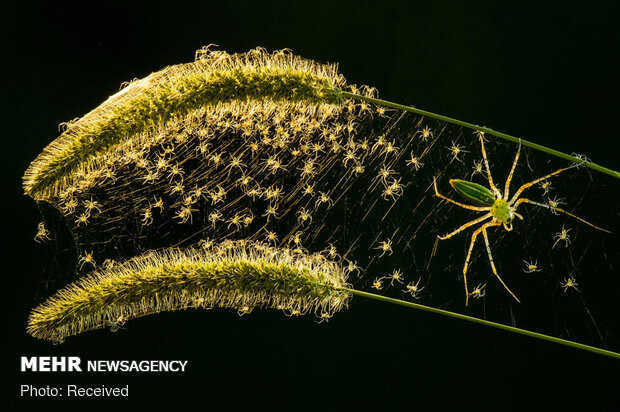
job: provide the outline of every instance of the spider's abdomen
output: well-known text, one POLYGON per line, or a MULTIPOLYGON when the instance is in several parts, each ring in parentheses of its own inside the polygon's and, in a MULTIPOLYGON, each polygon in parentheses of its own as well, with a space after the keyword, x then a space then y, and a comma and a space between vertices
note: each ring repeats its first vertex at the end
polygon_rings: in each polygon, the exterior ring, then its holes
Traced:
POLYGON ((491 207, 490 212, 495 219, 505 224, 510 224, 514 216, 508 202, 502 199, 496 199, 491 207))
POLYGON ((492 191, 489 189, 479 184, 467 181, 455 179, 451 179, 449 183, 460 196, 476 205, 486 206, 490 206, 494 205, 496 199, 492 191))

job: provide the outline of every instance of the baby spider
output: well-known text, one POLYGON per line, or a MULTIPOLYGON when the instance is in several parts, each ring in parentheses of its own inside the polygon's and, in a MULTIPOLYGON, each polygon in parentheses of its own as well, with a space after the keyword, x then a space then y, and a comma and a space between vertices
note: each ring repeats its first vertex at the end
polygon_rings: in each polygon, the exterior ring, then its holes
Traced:
POLYGON ((174 217, 180 219, 180 224, 183 224, 188 222, 192 223, 192 212, 196 212, 196 209, 191 209, 189 206, 185 206, 180 209, 174 217))
POLYGON ((149 170, 147 174, 141 178, 143 181, 143 183, 153 183, 157 180, 158 176, 158 174, 156 171, 150 170, 149 170))
POLYGON ((380 245, 375 248, 375 249, 383 251, 379 257, 383 257, 388 251, 390 256, 392 253, 392 242, 389 238, 387 241, 383 241, 378 244, 380 245))
POLYGON ((121 326, 125 323, 124 316, 122 315, 118 317, 116 321, 108 320, 107 322, 110 327, 110 332, 116 332, 120 329, 126 330, 121 326))
POLYGON ((278 187, 274 186, 270 186, 265 192, 265 198, 268 200, 274 199, 277 202, 284 193, 282 189, 282 187, 278 187))
POLYGON ((82 269, 85 264, 89 264, 95 267, 96 265, 95 259, 93 257, 93 251, 85 253, 86 254, 82 256, 81 255, 78 262, 79 264, 79 269, 82 269))
POLYGON ((303 234, 303 232, 296 232, 292 238, 291 237, 291 242, 298 247, 300 246, 302 242, 301 237, 303 234))
POLYGON ((101 204, 97 201, 93 201, 92 199, 83 201, 86 211, 86 213, 90 216, 92 210, 97 210, 97 212, 101 213, 101 209, 100 208, 101 204))
POLYGON ((357 158, 352 150, 348 150, 345 156, 344 155, 343 163, 345 167, 349 161, 351 161, 355 163, 357 163, 357 158))
POLYGON ((354 272, 354 271, 358 272, 359 275, 360 271, 360 268, 355 261, 348 261, 348 263, 345 269, 349 274, 354 272))
POLYGON ((160 212, 162 212, 164 207, 163 201, 161 198, 157 198, 155 195, 154 198, 155 202, 151 205, 149 205, 150 210, 151 209, 154 208, 158 208, 160 212))
POLYGON ((75 222, 78 227, 79 227, 82 225, 88 225, 90 215, 85 212, 84 212, 75 219, 75 222))
POLYGON ((329 246, 321 253, 325 253, 326 256, 333 260, 335 260, 339 258, 339 254, 337 253, 337 249, 333 244, 329 244, 329 246))
POLYGON ((393 182, 389 185, 385 184, 385 186, 384 190, 382 194, 384 199, 388 201, 388 196, 389 197, 393 200, 401 195, 403 191, 402 185, 400 183, 400 179, 396 180, 397 179, 393 179, 393 182))
POLYGON ((72 198, 67 201, 61 207, 61 211, 65 214, 70 214, 74 213, 75 209, 77 206, 77 201, 72 198))
POLYGON ((222 164, 223 162, 223 157, 222 153, 215 153, 211 155, 209 159, 210 163, 212 163, 216 166, 218 166, 222 164))
POLYGON ((541 270, 542 269, 538 269, 537 262, 536 260, 528 262, 528 261, 523 260, 525 267, 523 270, 525 273, 529 273, 540 272, 541 270))
POLYGON ((209 214, 208 219, 211 223, 212 228, 215 228, 218 221, 222 221, 224 219, 223 218, 222 214, 218 211, 216 210, 209 214))
POLYGON ((247 188, 252 180, 252 177, 246 176, 247 175, 242 175, 237 181, 238 185, 244 188, 247 188))
POLYGON ((43 242, 50 239, 49 235, 50 233, 45 226, 44 222, 40 222, 37 226, 37 232, 34 238, 35 241, 39 243, 43 242))
POLYGON ((453 160, 462 161, 457 157, 462 153, 468 153, 468 151, 463 150, 464 147, 457 145, 453 140, 452 142, 452 146, 448 148, 451 153, 452 153, 453 159, 453 160))
POLYGON ((261 216, 266 217, 267 217, 267 221, 269 222, 271 217, 276 218, 274 219, 279 219, 279 217, 277 214, 277 206, 275 206, 270 204, 267 208, 266 212, 261 216))
POLYGON ((572 288, 579 292, 581 291, 577 288, 578 284, 573 276, 569 276, 568 278, 564 278, 564 282, 560 282, 560 286, 563 287, 565 293, 566 292, 568 288, 572 288))
POLYGON ((381 148, 381 147, 385 145, 385 135, 381 134, 383 135, 378 136, 377 139, 377 140, 372 147, 372 152, 374 152, 381 148))
POLYGON ((319 191, 319 196, 317 200, 317 205, 319 205, 325 203, 326 203, 328 207, 331 207, 334 203, 330 196, 327 193, 319 191))
POLYGON ((419 284, 421 280, 421 278, 419 278, 417 282, 411 282, 410 284, 406 285, 406 289, 403 292, 411 294, 412 298, 419 298, 418 293, 424 289, 424 287, 419 287, 419 284))
POLYGON ((170 169, 168 175, 169 181, 171 184, 173 180, 178 177, 181 181, 182 183, 183 179, 184 172, 177 163, 174 166, 170 167, 170 169))
POLYGON ((565 229, 563 224, 561 232, 556 233, 554 236, 555 241, 552 247, 552 248, 556 248, 555 247, 559 241, 563 240, 565 242, 565 246, 568 247, 570 243, 570 237, 568 236, 568 232, 572 229, 565 229))
POLYGON ((472 205, 457 202, 439 193, 435 178, 433 182, 436 196, 462 208, 485 213, 481 216, 464 224, 453 231, 443 236, 437 236, 441 240, 448 239, 470 227, 490 219, 491 220, 481 225, 473 232, 463 270, 463 276, 466 298, 465 302, 467 306, 470 294, 468 290, 466 274, 474 245, 479 234, 482 233, 492 271, 503 286, 515 300, 519 301, 515 294, 511 291, 498 274, 493 259, 487 233, 487 229, 492 227, 503 226, 506 231, 511 231, 514 217, 523 220, 522 216, 517 212, 517 208, 523 203, 530 204, 566 214, 598 230, 609 233, 609 231, 598 227, 562 209, 520 197, 523 191, 551 177, 577 166, 573 165, 559 169, 522 185, 511 197, 509 191, 511 182, 519 157, 521 146, 520 140, 517 152, 505 184, 503 193, 495 186, 490 170, 484 144, 483 136, 479 135, 480 144, 488 182, 490 188, 471 182, 452 178, 449 183, 460 196, 474 204, 472 205))
POLYGON ((375 289, 380 290, 383 288, 382 282, 382 278, 376 278, 373 282, 372 286, 371 287, 375 289))
POLYGON ((381 167, 379 172, 377 176, 376 175, 375 180, 381 180, 384 184, 387 183, 387 179, 393 174, 395 174, 394 170, 391 169, 387 167, 383 166, 384 167, 381 167))
POLYGON ((303 190, 303 195, 308 195, 312 196, 315 194, 314 187, 313 185, 307 184, 305 188, 303 190))
POLYGON ((254 218, 254 216, 252 212, 250 211, 248 215, 243 216, 243 223, 245 227, 247 227, 253 222, 254 218))
POLYGON ((306 221, 312 222, 312 217, 310 213, 304 208, 302 207, 297 213, 299 223, 303 225, 306 221))
POLYGON ((428 138, 432 138, 433 137, 433 133, 429 127, 427 125, 424 129, 420 130, 417 131, 415 135, 419 134, 421 139, 425 142, 428 138))
POLYGON ((229 225, 227 227, 229 230, 231 226, 235 226, 235 231, 237 231, 241 230, 242 226, 243 216, 238 214, 235 214, 232 218, 228 220, 229 225))
POLYGON ((486 284, 479 284, 479 285, 475 287, 469 295, 476 299, 479 299, 485 296, 485 288, 486 284))
POLYGON ((320 316, 318 321, 315 323, 319 323, 319 324, 324 322, 328 322, 330 317, 332 316, 328 313, 326 312, 322 312, 320 316))
POLYGON ((266 240, 274 244, 277 243, 277 235, 273 232, 268 230, 265 236, 266 240))
POLYGON ((211 199, 212 205, 214 205, 220 202, 223 202, 226 196, 227 192, 220 186, 219 185, 217 191, 209 191, 209 196, 211 199))
POLYGON ((241 170, 243 170, 243 168, 245 165, 242 161, 240 156, 234 157, 236 156, 230 155, 230 160, 229 169, 232 170, 233 168, 237 168, 241 170))
POLYGON ((544 190, 543 195, 549 194, 548 193, 551 188, 551 182, 549 181, 544 181, 539 184, 542 189, 544 190))
POLYGON ((196 185, 194 189, 190 194, 195 200, 196 201, 200 200, 200 198, 207 198, 206 193, 205 194, 206 189, 204 186, 200 186, 196 185))
POLYGON ((357 162, 353 168, 354 173, 357 175, 358 175, 364 172, 365 168, 362 163, 358 162, 357 162))
POLYGON ((390 285, 392 286, 394 285, 394 281, 396 281, 402 284, 404 280, 403 277, 402 271, 399 269, 395 269, 387 276, 382 277, 380 280, 390 280, 390 285))
POLYGON ((558 198, 557 197, 557 196, 552 199, 548 199, 548 201, 547 202, 551 209, 551 211, 552 213, 557 215, 557 214, 556 210, 558 206, 566 204, 562 201, 564 199, 558 198))
POLYGON ((398 152, 399 148, 395 146, 394 146, 393 142, 387 142, 383 150, 383 155, 391 155, 389 154, 396 155, 398 152))
POLYGON ((302 173, 301 174, 301 178, 312 177, 316 174, 315 166, 315 162, 313 159, 309 159, 304 163, 303 167, 299 169, 302 173))
POLYGON ((471 176, 473 177, 473 175, 478 174, 483 174, 483 169, 482 160, 478 161, 479 162, 474 161, 473 171, 471 176))
POLYGON ((244 190, 244 194, 249 197, 251 197, 253 201, 257 198, 255 197, 259 197, 263 194, 262 188, 259 187, 261 186, 257 186, 250 189, 249 188, 245 188, 244 190))
POLYGON ((183 193, 185 189, 182 183, 180 182, 178 182, 168 188, 170 188, 170 194, 181 193, 183 193))
POLYGON ((152 210, 150 206, 146 208, 143 213, 141 223, 146 226, 147 226, 153 223, 152 210))
POLYGON ((419 157, 415 156, 412 151, 411 154, 411 158, 408 160, 406 162, 407 165, 412 167, 416 171, 425 164, 423 163, 421 163, 419 157))

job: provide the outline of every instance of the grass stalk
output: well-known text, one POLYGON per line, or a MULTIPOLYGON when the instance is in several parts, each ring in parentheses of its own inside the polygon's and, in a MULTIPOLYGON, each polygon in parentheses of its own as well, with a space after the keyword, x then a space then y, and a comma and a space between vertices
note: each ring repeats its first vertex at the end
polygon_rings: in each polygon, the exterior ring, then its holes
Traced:
POLYGON ((444 316, 482 325, 546 341, 597 354, 617 359, 620 359, 620 353, 615 352, 547 335, 522 329, 485 320, 461 314, 406 301, 362 291, 353 289, 344 288, 343 290, 353 295, 384 302, 407 307, 444 316))
POLYGON ((620 180, 620 172, 604 167, 579 157, 567 154, 527 140, 503 133, 495 131, 491 129, 427 111, 376 98, 356 94, 344 91, 342 91, 342 97, 361 100, 375 104, 409 112, 417 114, 465 127, 507 140, 516 143, 520 140, 522 145, 585 166, 589 168, 616 178, 620 180))

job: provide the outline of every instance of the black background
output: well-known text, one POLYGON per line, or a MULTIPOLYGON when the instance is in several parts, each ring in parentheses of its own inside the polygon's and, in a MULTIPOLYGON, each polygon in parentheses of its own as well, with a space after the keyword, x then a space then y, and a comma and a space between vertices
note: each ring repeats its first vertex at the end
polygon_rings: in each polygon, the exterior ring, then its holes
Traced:
MULTIPOLYGON (((80 3, 62 5, 28 2, 3 9, 2 40, 3 196, 3 325, 2 398, 15 410, 34 410, 35 400, 18 398, 20 384, 47 385, 130 386, 130 399, 44 399, 46 405, 83 403, 90 407, 112 404, 120 411, 139 406, 156 410, 166 405, 178 407, 276 409, 425 409, 512 409, 568 406, 572 409, 619 410, 620 361, 397 307, 358 299, 326 324, 317 325, 311 317, 287 318, 278 312, 258 311, 244 317, 222 310, 167 313, 132 321, 129 329, 113 335, 104 330, 72 338, 60 347, 37 341, 25 333, 26 318, 41 284, 44 249, 32 240, 39 217, 35 202, 21 194, 21 174, 44 146, 58 135, 57 124, 82 115, 116 92, 121 82, 142 77, 167 65, 191 61, 196 49, 213 42, 229 52, 241 52, 257 46, 273 49, 291 48, 296 54, 323 62, 338 62, 349 83, 377 86, 382 97, 520 136, 568 152, 585 153, 597 163, 619 170, 618 108, 619 85, 617 59, 619 34, 618 11, 607 4, 590 2, 576 7, 562 2, 385 2, 202 2, 100 2, 97 8, 80 3), (19 356, 72 355, 88 359, 189 359, 188 371, 182 374, 19 374, 19 356)), ((620 199, 611 198, 611 210, 616 214, 620 199)))

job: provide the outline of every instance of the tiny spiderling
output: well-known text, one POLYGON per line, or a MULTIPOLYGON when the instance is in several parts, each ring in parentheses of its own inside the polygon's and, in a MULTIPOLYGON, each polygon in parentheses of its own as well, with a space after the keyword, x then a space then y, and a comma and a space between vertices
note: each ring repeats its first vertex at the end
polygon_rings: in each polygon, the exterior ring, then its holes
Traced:
POLYGON ((37 232, 34 238, 35 242, 41 243, 50 239, 49 234, 50 236, 50 233, 45 226, 45 222, 40 222, 37 226, 37 232))
POLYGON ((526 273, 530 273, 539 272, 542 270, 538 268, 537 262, 536 260, 530 261, 529 262, 524 260, 523 261, 525 268, 522 270, 526 273))
POLYGON ((84 254, 85 255, 80 256, 78 263, 79 265, 79 269, 82 269, 85 264, 89 264, 93 267, 96 267, 96 263, 94 257, 93 258, 93 253, 92 251, 84 254))
POLYGON ((568 247, 571 241, 570 236, 569 238, 568 232, 573 229, 565 229, 564 225, 563 224, 562 229, 562 230, 554 235, 555 242, 554 243, 552 247, 553 249, 557 245, 559 241, 563 240, 565 242, 565 246, 568 247))
POLYGON ((486 284, 478 284, 472 291, 469 295, 475 299, 479 299, 485 296, 486 291, 485 290, 486 284))
POLYGON ((462 153, 468 153, 468 151, 464 150, 463 151, 464 147, 460 146, 453 141, 452 140, 452 144, 448 149, 451 153, 453 157, 453 160, 462 161, 458 156, 462 153))
POLYGON ((388 280, 390 281, 390 285, 393 286, 395 281, 402 284, 404 282, 403 275, 402 271, 399 269, 394 269, 390 274, 381 278, 381 280, 388 280))
POLYGON ((420 161, 419 157, 415 156, 413 152, 412 151, 410 155, 411 157, 406 162, 407 165, 412 167, 416 171, 420 169, 424 164, 425 163, 420 162, 420 161))
POLYGON ((566 292, 569 288, 573 288, 574 289, 578 292, 580 292, 581 291, 577 288, 578 284, 573 276, 570 276, 566 278, 561 282, 560 281, 560 286, 562 287, 564 292, 566 292))
POLYGON ((386 254, 384 253, 389 253, 389 255, 391 255, 393 251, 392 250, 392 242, 389 238, 387 241, 383 241, 379 243, 379 245, 374 249, 382 251, 381 255, 378 257, 382 257, 386 254))
POLYGON ((382 278, 376 278, 373 282, 371 287, 375 289, 380 290, 383 288, 382 282, 382 278))
POLYGON ((413 282, 409 283, 403 291, 403 292, 408 293, 410 294, 412 298, 418 299, 419 298, 418 293, 424 289, 424 287, 419 287, 419 286, 421 279, 420 277, 417 282, 413 282))
POLYGON ((416 132, 416 135, 419 134, 421 140, 425 141, 429 138, 431 138, 433 137, 433 133, 429 127, 427 126, 423 128, 423 129, 416 132))

